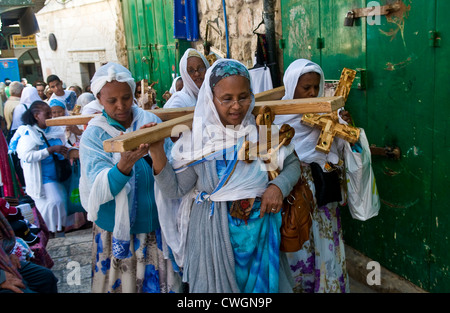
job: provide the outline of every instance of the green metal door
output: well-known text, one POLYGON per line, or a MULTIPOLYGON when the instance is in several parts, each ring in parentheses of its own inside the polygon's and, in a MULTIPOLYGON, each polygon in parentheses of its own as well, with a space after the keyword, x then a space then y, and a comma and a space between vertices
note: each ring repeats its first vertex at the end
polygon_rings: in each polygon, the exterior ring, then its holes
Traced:
MULTIPOLYGON (((357 126, 364 128, 370 143, 380 147, 397 145, 402 151, 401 159, 396 161, 377 156, 372 157, 372 163, 382 204, 379 215, 365 222, 354 220, 346 209, 341 210, 343 215, 342 222, 345 242, 387 268, 429 291, 450 291, 449 269, 450 265, 450 216, 446 210, 450 199, 448 191, 449 129, 448 117, 450 112, 449 100, 449 42, 445 36, 450 30, 445 16, 450 8, 449 1, 403 0, 401 9, 389 17, 381 16, 379 24, 368 25, 365 18, 358 19, 353 27, 343 27, 346 12, 352 9, 366 7, 370 1, 359 0, 351 1, 321 0, 316 2, 318 10, 316 22, 301 30, 308 36, 301 41, 311 43, 317 38, 323 38, 320 49, 312 49, 311 58, 315 61, 319 60, 327 79, 338 79, 343 66, 361 70, 362 76, 367 78, 354 83, 346 107, 351 112, 357 126)), ((286 42, 284 53, 285 69, 294 59, 309 56, 301 49, 293 49, 296 43, 289 39, 291 29, 304 21, 305 17, 296 16, 294 20, 285 20, 295 7, 312 6, 312 1, 283 0, 282 4, 283 38, 286 42)), ((380 5, 394 2, 379 0, 380 5)))
POLYGON ((187 42, 182 40, 177 40, 173 38, 173 2, 169 0, 162 0, 158 1, 148 0, 128 0, 122 2, 123 15, 125 27, 129 65, 130 70, 133 74, 136 80, 148 79, 149 84, 155 82, 154 88, 157 92, 157 103, 161 106, 162 96, 164 92, 170 88, 173 79, 175 75, 179 75, 179 60, 184 51, 191 45, 187 42))
POLYGON ((320 28, 318 27, 320 19, 319 18, 319 1, 315 0, 281 0, 282 10, 282 23, 284 47, 283 53, 284 67, 285 69, 293 61, 299 58, 303 58, 310 59, 317 63, 320 63, 320 50, 317 49, 317 39, 320 38, 320 28))
POLYGON ((433 141, 433 145, 431 181, 431 203, 432 209, 430 222, 431 226, 430 255, 431 268, 430 279, 430 290, 438 292, 450 292, 450 285, 449 260, 450 234, 449 193, 450 180, 449 178, 450 142, 450 126, 449 122, 450 102, 450 78, 448 74, 448 69, 450 69, 450 41, 448 36, 450 33, 450 26, 448 22, 448 13, 450 9, 450 1, 444 0, 437 1, 435 37, 434 42, 435 60, 434 64, 435 72, 435 98, 434 109, 432 113, 434 118, 432 125, 424 125, 425 128, 431 128, 431 134, 433 141))
POLYGON ((357 123, 365 128, 370 143, 381 147, 388 146, 398 146, 402 152, 401 161, 395 161, 373 156, 373 167, 382 204, 379 216, 366 222, 353 221, 348 214, 345 220, 347 242, 396 273, 425 289, 429 288, 431 213, 431 180, 432 166, 433 108, 435 103, 433 92, 435 84, 434 69, 434 48, 428 45, 428 31, 435 28, 435 1, 413 1, 406 0, 400 11, 390 18, 380 17, 380 25, 367 26, 367 48, 366 52, 368 79, 366 118, 357 123), (429 75, 424 75, 424 69, 429 69, 429 75))

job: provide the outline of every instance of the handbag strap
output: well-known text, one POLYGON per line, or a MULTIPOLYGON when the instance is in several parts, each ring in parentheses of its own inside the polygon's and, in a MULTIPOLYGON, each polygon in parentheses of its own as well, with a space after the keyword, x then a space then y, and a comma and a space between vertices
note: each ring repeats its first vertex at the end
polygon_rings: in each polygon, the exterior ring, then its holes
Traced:
MULTIPOLYGON (((44 140, 48 147, 50 147, 50 145, 48 141, 43 132, 39 131, 37 132, 41 133, 42 136, 44 140)), ((55 161, 57 158, 57 157, 53 152, 51 153, 50 153, 55 161)))
POLYGON ((50 147, 50 145, 48 141, 43 132, 39 131, 38 131, 42 136, 44 140, 48 147, 50 147))

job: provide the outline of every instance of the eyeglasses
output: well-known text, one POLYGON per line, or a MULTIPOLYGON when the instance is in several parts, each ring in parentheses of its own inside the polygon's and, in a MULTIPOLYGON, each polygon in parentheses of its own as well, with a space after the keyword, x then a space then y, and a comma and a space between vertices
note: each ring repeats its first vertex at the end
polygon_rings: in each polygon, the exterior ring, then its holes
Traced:
POLYGON ((222 100, 222 101, 215 96, 214 96, 219 103, 223 106, 226 107, 230 107, 236 102, 241 106, 245 106, 250 105, 250 104, 252 101, 252 95, 254 94, 251 94, 248 98, 244 98, 239 100, 234 100, 230 99, 222 100))
POLYGON ((191 75, 195 74, 195 72, 199 72, 197 73, 202 74, 206 72, 206 67, 201 67, 197 69, 189 68, 187 70, 188 74, 191 75))

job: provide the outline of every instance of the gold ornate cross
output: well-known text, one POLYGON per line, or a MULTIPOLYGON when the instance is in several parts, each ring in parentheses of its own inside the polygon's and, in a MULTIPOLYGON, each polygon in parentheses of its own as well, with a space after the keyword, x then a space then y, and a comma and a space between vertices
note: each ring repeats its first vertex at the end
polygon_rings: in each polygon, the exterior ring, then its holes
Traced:
MULTIPOLYGON (((321 132, 316 146, 316 150, 326 153, 330 153, 331 146, 335 136, 345 140, 351 143, 356 143, 359 138, 360 132, 359 128, 348 125, 340 124, 337 111, 333 111, 332 113, 326 114, 304 114, 302 117, 301 123, 313 127, 321 128, 321 132)), ((337 88, 335 92, 335 96, 342 96, 346 102, 351 88, 351 87, 356 75, 356 71, 348 68, 344 68, 341 75, 337 88)))

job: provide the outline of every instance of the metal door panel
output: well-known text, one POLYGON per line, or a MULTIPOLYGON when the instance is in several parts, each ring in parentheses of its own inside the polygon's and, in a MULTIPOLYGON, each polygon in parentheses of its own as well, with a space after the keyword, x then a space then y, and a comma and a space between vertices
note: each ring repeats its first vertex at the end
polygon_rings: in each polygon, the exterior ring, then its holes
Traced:
POLYGON ((282 14, 282 25, 284 45, 283 53, 284 65, 285 70, 294 60, 301 58, 309 59, 319 64, 320 64, 320 50, 317 46, 317 41, 320 36, 320 30, 318 26, 320 24, 319 13, 319 1, 315 0, 281 0, 282 14))

